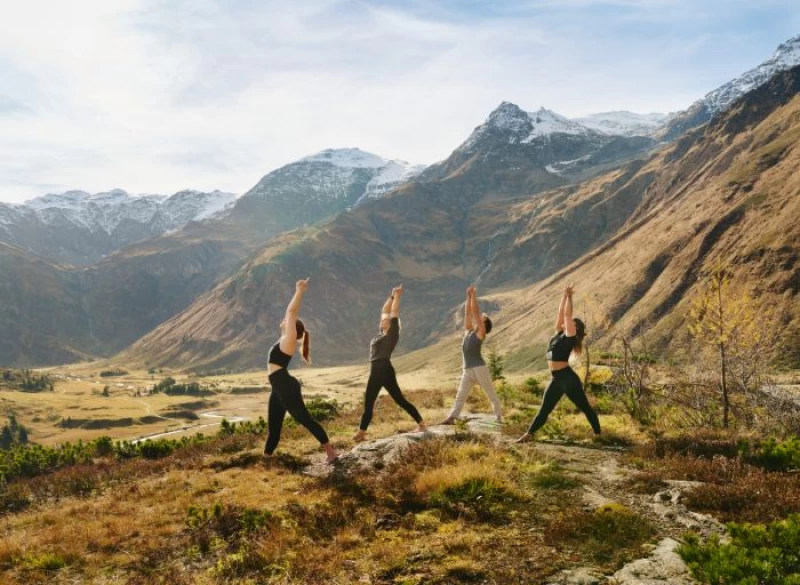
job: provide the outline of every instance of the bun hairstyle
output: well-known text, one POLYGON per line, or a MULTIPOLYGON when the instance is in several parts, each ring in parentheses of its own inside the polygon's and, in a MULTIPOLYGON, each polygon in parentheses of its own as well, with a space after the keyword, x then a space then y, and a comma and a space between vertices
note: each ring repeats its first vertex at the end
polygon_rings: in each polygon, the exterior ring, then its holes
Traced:
POLYGON ((296 333, 298 341, 302 339, 302 347, 301 354, 304 362, 311 364, 310 355, 310 332, 305 327, 304 323, 300 319, 296 319, 296 333))
POLYGON ((485 333, 488 335, 491 331, 493 326, 491 320, 488 316, 484 316, 483 319, 484 324, 485 328, 485 333))
POLYGON ((573 352, 579 356, 582 352, 582 343, 586 335, 586 330, 584 322, 581 319, 575 318, 574 321, 576 328, 576 344, 573 352))

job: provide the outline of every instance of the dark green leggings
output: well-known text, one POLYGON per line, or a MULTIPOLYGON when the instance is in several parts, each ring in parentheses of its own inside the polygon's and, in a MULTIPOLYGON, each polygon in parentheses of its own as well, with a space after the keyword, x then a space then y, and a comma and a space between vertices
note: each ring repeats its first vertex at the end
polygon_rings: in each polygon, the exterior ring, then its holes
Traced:
POLYGON ((568 397, 587 418, 595 434, 600 434, 601 430, 598 417, 591 407, 584 391, 579 377, 570 367, 552 372, 552 377, 544 392, 540 408, 527 432, 532 435, 542 427, 550 414, 565 393, 568 397))

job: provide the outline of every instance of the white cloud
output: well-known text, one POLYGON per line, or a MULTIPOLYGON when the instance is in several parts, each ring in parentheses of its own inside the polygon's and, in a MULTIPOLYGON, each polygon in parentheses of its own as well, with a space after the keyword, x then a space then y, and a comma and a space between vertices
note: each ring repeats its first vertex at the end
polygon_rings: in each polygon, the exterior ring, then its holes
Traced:
POLYGON ((718 36, 703 32, 666 33, 651 39, 632 39, 616 31, 621 22, 595 22, 590 18, 563 18, 563 11, 611 5, 631 19, 672 13, 675 19, 688 4, 679 0, 569 0, 569 6, 544 1, 508 3, 490 13, 460 11, 443 3, 419 0, 403 5, 351 0, 306 0, 290 4, 271 0, 78 0, 68 3, 34 0, 5 7, 0 33, 0 200, 19 200, 37 195, 44 189, 79 188, 95 192, 118 186, 136 192, 171 192, 187 187, 244 192, 269 170, 323 148, 352 146, 413 162, 432 162, 447 156, 498 103, 508 99, 530 110, 544 105, 569 116, 616 109, 663 112, 684 107, 712 88, 701 74, 702 53, 718 36))

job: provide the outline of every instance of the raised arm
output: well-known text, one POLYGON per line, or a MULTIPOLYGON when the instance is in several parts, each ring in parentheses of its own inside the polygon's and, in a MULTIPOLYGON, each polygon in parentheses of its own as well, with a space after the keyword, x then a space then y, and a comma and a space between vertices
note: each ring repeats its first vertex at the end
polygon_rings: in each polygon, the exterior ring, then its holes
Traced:
POLYGON ((400 306, 400 302, 403 292, 403 288, 402 284, 397 287, 393 288, 392 292, 391 313, 391 317, 394 318, 399 317, 400 306))
POLYGON ((555 331, 558 332, 562 331, 564 329, 564 325, 565 307, 567 299, 567 289, 565 289, 562 295, 559 307, 558 312, 557 318, 555 326, 555 331))
POLYGON ((381 315, 382 318, 386 316, 390 315, 392 307, 394 295, 392 293, 387 299, 382 308, 381 315))
POLYGON ((568 286, 566 292, 566 299, 564 305, 564 332, 567 337, 574 337, 576 334, 576 327, 573 318, 573 306, 572 297, 573 291, 572 286, 568 286))
POLYGON ((475 287, 469 286, 466 291, 466 295, 464 307, 464 327, 466 331, 471 331, 473 327, 471 301, 473 292, 475 287))
POLYGON ((280 343, 280 348, 282 352, 288 355, 293 355, 295 351, 297 342, 296 321, 303 297, 308 288, 310 277, 303 280, 297 280, 295 292, 286 310, 285 317, 286 324, 284 334, 281 338, 280 343))
POLYGON ((486 336, 485 323, 482 317, 477 299, 477 293, 474 287, 472 287, 471 304, 472 321, 477 325, 477 336, 482 340, 484 340, 486 336))

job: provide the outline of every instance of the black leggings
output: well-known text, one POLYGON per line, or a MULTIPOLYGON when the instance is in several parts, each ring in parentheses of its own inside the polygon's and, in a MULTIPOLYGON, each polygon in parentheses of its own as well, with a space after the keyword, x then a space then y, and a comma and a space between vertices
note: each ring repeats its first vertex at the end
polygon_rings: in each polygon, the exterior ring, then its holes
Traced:
POLYGON ((540 408, 528 430, 528 434, 533 434, 544 425, 549 415, 562 397, 564 393, 587 418, 595 434, 600 434, 601 430, 598 417, 591 407, 584 391, 579 377, 570 367, 552 372, 552 377, 545 390, 540 408))
POLYGON ((389 394, 399 406, 405 410, 417 423, 421 422, 422 418, 417 410, 403 395, 397 381, 395 371, 389 359, 382 359, 370 362, 371 368, 365 395, 365 406, 360 425, 361 431, 366 431, 372 419, 375 402, 382 387, 386 388, 389 394))
POLYGON ((265 453, 271 455, 277 447, 280 437, 284 418, 287 410, 295 421, 307 428, 316 439, 323 445, 329 442, 326 432, 311 416, 304 403, 299 381, 288 373, 286 369, 282 368, 269 375, 269 379, 272 389, 268 406, 268 435, 264 449, 265 453))

